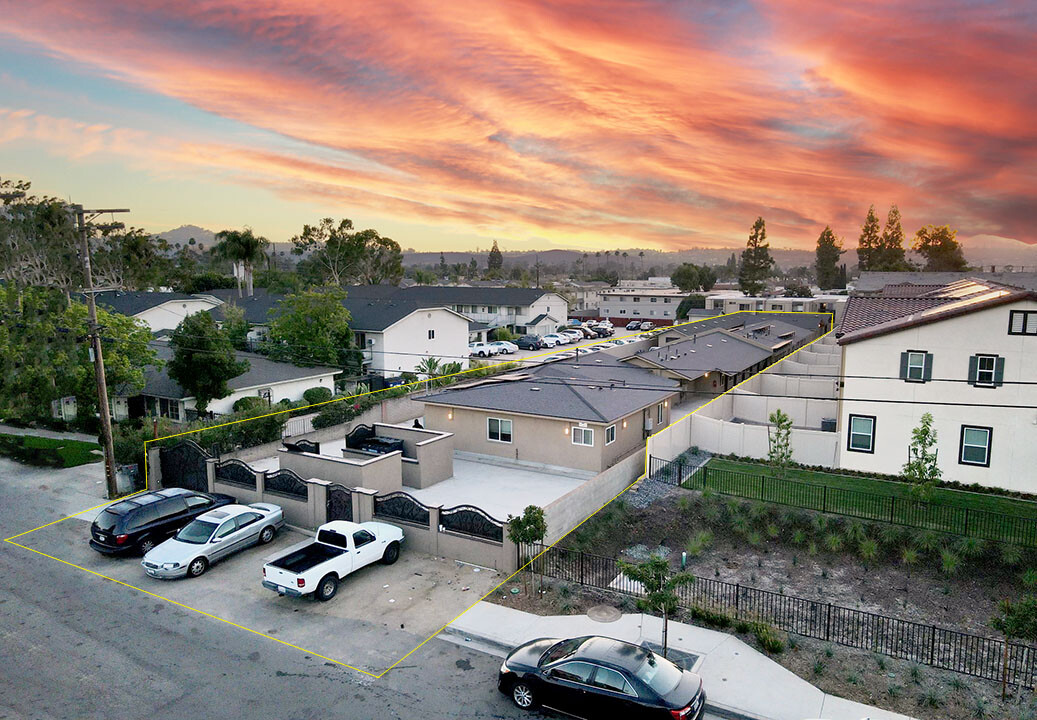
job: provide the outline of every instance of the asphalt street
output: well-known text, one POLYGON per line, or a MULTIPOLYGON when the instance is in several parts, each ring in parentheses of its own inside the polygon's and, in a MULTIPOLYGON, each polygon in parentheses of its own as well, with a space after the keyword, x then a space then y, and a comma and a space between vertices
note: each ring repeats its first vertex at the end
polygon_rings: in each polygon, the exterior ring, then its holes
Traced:
MULTIPOLYGON (((191 611, 186 610, 7 543, 0 545, 0 720, 68 718, 169 719, 264 716, 295 720, 339 718, 512 718, 527 717, 494 688, 500 658, 434 638, 379 681, 191 611)), ((5 538, 59 517, 65 504, 47 472, 35 470, 27 483, 20 467, 0 459, 0 530, 5 538)))

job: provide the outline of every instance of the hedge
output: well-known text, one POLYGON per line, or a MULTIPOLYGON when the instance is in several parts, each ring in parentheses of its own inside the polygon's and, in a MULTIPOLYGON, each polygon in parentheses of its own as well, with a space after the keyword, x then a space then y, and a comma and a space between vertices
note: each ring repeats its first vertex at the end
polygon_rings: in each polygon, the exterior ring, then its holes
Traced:
POLYGON ((95 443, 66 439, 43 438, 29 435, 21 436, 2 434, 0 438, 0 454, 25 464, 46 467, 65 468, 103 461, 103 456, 94 451, 100 451, 101 447, 95 443))

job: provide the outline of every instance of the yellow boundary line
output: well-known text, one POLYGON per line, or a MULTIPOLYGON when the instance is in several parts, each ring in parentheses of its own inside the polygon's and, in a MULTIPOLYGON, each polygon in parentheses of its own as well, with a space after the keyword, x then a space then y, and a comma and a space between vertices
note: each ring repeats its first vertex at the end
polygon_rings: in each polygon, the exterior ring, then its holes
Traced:
MULTIPOLYGON (((648 437, 645 446, 645 472, 550 545, 529 560, 448 622, 439 627, 436 631, 380 673, 374 673, 288 642, 270 635, 100 573, 16 542, 17 539, 110 504, 105 502, 4 539, 7 543, 149 596, 311 655, 377 679, 381 678, 442 632, 475 606, 512 580, 543 554, 554 547, 626 492, 647 475, 649 459, 647 441, 697 412, 756 376, 827 336, 834 330, 834 313, 797 312, 793 311, 739 311, 731 314, 751 313, 804 315, 828 315, 833 325, 832 329, 752 375, 686 415, 670 423, 648 437)), ((147 463, 147 444, 225 426, 291 412, 354 399, 387 391, 390 387, 343 398, 339 398, 295 409, 285 410, 166 436, 145 441, 145 489, 117 499, 114 503, 148 491, 147 463)), ((658 328, 663 331, 721 317, 723 314, 658 328)), ((503 366, 511 361, 505 361, 439 377, 451 377, 482 369, 503 366)), ((420 386, 428 380, 419 380, 396 387, 420 386)), ((524 358, 531 359, 557 353, 553 350, 524 358)), ((588 340, 576 348, 598 343, 588 340)), ((631 338, 642 333, 616 337, 620 339, 631 338)))

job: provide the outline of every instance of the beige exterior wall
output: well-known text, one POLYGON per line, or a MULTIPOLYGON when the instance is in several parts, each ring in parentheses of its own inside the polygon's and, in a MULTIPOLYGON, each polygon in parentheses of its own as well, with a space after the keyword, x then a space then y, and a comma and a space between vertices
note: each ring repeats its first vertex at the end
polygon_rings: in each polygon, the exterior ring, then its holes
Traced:
POLYGON ((402 472, 401 461, 402 455, 399 451, 374 457, 366 454, 350 452, 341 458, 305 453, 293 453, 283 449, 279 451, 280 468, 291 469, 303 478, 316 478, 350 487, 361 487, 377 491, 381 493, 396 491, 402 489, 402 472))
MULTIPOLYGON (((572 428, 581 426, 581 422, 465 408, 452 408, 427 403, 425 415, 427 428, 454 433, 455 449, 471 452, 590 471, 598 473, 644 444, 644 412, 640 410, 616 422, 616 441, 606 445, 605 432, 607 425, 599 423, 582 423, 594 431, 593 446, 578 445, 572 442, 572 428), (507 443, 488 440, 487 422, 490 417, 512 421, 512 441, 507 443)), ((670 408, 677 394, 673 394, 663 401, 663 425, 668 424, 670 408)), ((652 428, 659 427, 656 404, 649 407, 652 428)))

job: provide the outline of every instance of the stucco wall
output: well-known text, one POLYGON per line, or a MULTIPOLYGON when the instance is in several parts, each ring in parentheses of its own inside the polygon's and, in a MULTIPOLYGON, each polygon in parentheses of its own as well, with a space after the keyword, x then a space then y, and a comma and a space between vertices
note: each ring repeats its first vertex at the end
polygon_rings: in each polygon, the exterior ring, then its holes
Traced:
POLYGON ((424 488, 453 476, 453 458, 454 442, 452 434, 428 429, 420 429, 377 423, 374 427, 377 435, 404 439, 403 485, 416 488, 424 488), (417 462, 411 462, 407 459, 412 459, 417 462))
POLYGON ((426 355, 438 358, 441 363, 460 362, 463 368, 469 367, 466 353, 468 342, 468 321, 455 313, 439 308, 421 309, 409 315, 379 334, 373 333, 369 336, 376 340, 372 364, 375 370, 384 370, 385 376, 394 376, 406 371, 413 372, 426 355), (436 336, 432 339, 428 338, 428 330, 434 330, 436 336))
POLYGON ((378 456, 351 452, 342 458, 306 453, 289 452, 281 448, 278 454, 281 469, 290 469, 304 478, 315 478, 352 487, 363 487, 383 493, 402 489, 402 474, 401 461, 402 455, 399 451, 378 456))
POLYGON ((845 345, 843 349, 845 381, 839 419, 840 463, 845 468, 882 473, 898 473, 906 459, 912 429, 917 426, 923 413, 931 412, 937 434, 938 463, 945 480, 979 484, 1037 493, 1037 479, 1032 471, 1037 465, 1037 411, 1020 406, 1037 406, 1037 384, 1020 384, 1037 382, 1037 336, 1007 335, 1010 310, 1037 310, 1037 302, 1017 302, 845 345), (989 468, 959 464, 961 425, 993 427, 989 468), (1004 358, 1004 385, 994 388, 974 387, 967 384, 969 357, 976 353, 995 354, 1004 358), (932 382, 910 383, 899 379, 900 353, 911 350, 933 353, 932 382), (874 453, 847 450, 849 414, 876 416, 874 453), (894 400, 890 402, 867 402, 863 399, 894 400))
MULTIPOLYGON (((334 392, 334 373, 325 376, 277 383, 271 383, 261 387, 271 389, 271 403, 275 404, 286 399, 292 401, 302 400, 304 391, 313 387, 325 387, 334 392)), ((226 397, 210 401, 208 410, 222 414, 229 414, 233 412, 233 405, 239 399, 246 397, 258 397, 260 388, 254 387, 243 390, 235 391, 226 397)), ((195 408, 195 402, 192 398, 183 402, 186 408, 195 408)))
POLYGON ((169 330, 175 329, 187 316, 204 311, 216 306, 216 303, 199 299, 188 299, 167 302, 139 313, 135 317, 145 322, 152 331, 168 329, 169 330))

